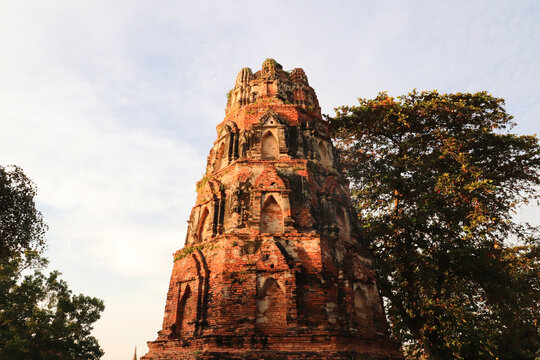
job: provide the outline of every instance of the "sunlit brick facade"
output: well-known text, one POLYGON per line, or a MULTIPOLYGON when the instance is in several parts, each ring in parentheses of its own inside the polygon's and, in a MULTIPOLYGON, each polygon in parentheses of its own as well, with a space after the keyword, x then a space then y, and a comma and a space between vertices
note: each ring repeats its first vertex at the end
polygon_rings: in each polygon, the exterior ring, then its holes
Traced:
POLYGON ((377 290, 374 271, 369 255, 359 242, 356 216, 352 208, 346 180, 339 171, 326 124, 322 118, 317 98, 301 68, 286 72, 275 60, 267 59, 256 74, 246 67, 240 71, 233 89, 229 92, 225 120, 217 126, 217 139, 210 151, 205 176, 197 184, 198 197, 190 216, 185 248, 177 251, 168 292, 163 325, 156 340, 149 343, 149 353, 142 359, 400 359, 397 347, 390 342, 381 298, 377 290))

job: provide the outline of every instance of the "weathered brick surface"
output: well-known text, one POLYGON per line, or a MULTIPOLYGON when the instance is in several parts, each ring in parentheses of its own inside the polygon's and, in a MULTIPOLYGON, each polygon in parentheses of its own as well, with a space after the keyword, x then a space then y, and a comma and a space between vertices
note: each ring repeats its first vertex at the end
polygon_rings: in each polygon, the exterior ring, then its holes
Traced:
POLYGON ((186 246, 174 254, 175 261, 168 292, 163 324, 156 341, 149 342, 149 351, 144 360, 210 359, 400 359, 399 350, 389 339, 381 298, 378 293, 371 259, 358 240, 358 231, 346 181, 337 169, 326 123, 322 120, 317 98, 302 69, 286 72, 274 61, 268 59, 254 75, 249 68, 242 69, 230 94, 224 121, 217 126, 218 137, 209 154, 206 175, 197 183, 198 197, 190 216, 186 246))

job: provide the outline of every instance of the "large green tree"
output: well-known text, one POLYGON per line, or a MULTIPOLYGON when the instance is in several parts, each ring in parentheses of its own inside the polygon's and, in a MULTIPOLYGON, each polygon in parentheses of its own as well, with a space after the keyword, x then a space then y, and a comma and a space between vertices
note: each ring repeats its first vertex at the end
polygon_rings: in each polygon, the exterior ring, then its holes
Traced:
POLYGON ((504 101, 484 92, 448 94, 415 91, 395 99, 382 92, 374 99, 359 99, 359 105, 337 108, 335 117, 329 117, 334 139, 350 182, 352 194, 357 206, 364 239, 372 249, 377 267, 381 293, 386 298, 387 310, 394 335, 400 340, 407 355, 414 359, 422 356, 434 359, 534 359, 540 346, 539 327, 539 275, 538 228, 514 222, 515 209, 531 201, 537 201, 540 182, 540 148, 536 136, 521 136, 508 132, 513 125, 512 118, 504 109, 504 101))
POLYGON ((35 206, 36 187, 24 174, 19 167, 0 167, 0 360, 72 360, 78 359, 91 360, 98 359, 104 354, 97 341, 91 334, 93 325, 99 318, 104 306, 101 300, 83 295, 74 295, 65 282, 59 278, 59 274, 56 270, 45 275, 44 271, 47 261, 42 255, 45 244, 44 234, 47 228, 40 213, 35 206))

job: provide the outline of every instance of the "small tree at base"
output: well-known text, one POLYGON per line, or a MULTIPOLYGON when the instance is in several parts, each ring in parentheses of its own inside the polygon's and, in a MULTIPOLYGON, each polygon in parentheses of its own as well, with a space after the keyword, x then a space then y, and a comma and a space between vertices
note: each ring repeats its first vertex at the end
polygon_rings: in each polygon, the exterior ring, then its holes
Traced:
POLYGON ((47 228, 40 213, 35 207, 34 198, 36 191, 35 186, 18 167, 0 167, 0 360, 96 360, 102 356, 103 352, 95 338, 91 334, 95 322, 99 319, 104 307, 103 302, 97 298, 72 294, 66 283, 59 278, 60 272, 54 271, 47 275, 42 272, 48 261, 41 254, 45 245, 44 234, 47 228))

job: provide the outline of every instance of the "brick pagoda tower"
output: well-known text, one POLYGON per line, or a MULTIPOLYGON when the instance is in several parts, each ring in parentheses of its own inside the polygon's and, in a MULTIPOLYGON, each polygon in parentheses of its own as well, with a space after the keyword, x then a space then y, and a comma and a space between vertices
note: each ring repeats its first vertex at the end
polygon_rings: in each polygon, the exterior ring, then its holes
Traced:
POLYGON ((190 216, 185 247, 175 253, 173 270, 167 296, 163 325, 156 340, 148 343, 149 351, 142 360, 211 359, 401 359, 397 346, 390 342, 381 298, 377 290, 372 262, 368 253, 359 242, 355 213, 352 208, 346 180, 338 170, 326 123, 322 119, 317 97, 301 67, 286 73, 275 60, 267 59, 255 74, 248 67, 240 70, 233 89, 229 92, 225 120, 216 127, 218 136, 210 152, 205 175, 197 184, 197 200, 190 216))

